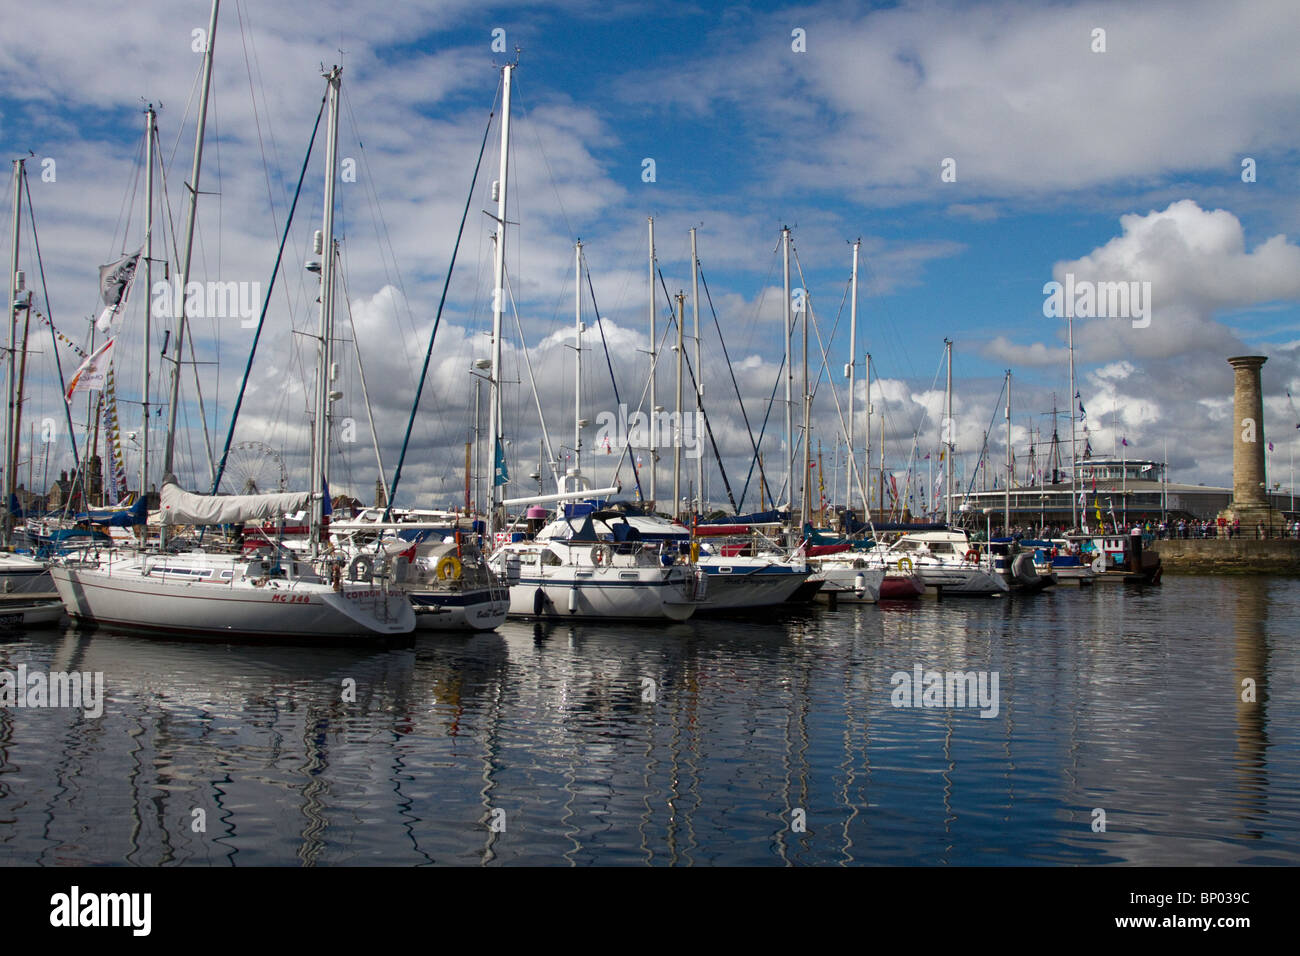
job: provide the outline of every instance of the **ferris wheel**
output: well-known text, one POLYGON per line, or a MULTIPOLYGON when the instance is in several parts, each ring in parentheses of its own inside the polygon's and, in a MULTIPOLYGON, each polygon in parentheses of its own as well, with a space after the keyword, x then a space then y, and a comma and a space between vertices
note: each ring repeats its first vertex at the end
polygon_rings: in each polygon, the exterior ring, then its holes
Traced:
POLYGON ((226 474, 229 484, 237 494, 252 494, 284 492, 287 482, 287 473, 282 459, 277 451, 264 443, 256 441, 243 441, 233 446, 227 463, 226 474))

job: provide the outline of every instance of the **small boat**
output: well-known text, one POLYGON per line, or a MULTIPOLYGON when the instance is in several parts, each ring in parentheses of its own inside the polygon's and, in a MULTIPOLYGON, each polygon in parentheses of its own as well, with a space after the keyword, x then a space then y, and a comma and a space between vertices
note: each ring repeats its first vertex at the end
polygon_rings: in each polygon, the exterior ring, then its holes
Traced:
POLYGON ((376 521, 333 525, 335 543, 350 559, 344 578, 353 581, 374 581, 377 569, 391 568, 387 584, 392 592, 405 594, 412 604, 417 630, 448 631, 492 631, 506 620, 509 604, 509 591, 492 573, 474 535, 446 525, 408 522, 386 523, 376 521))
POLYGON ((860 553, 846 551, 841 553, 809 557, 808 561, 814 569, 814 578, 821 578, 821 587, 816 596, 820 600, 838 603, 876 603, 881 597, 881 589, 887 573, 882 568, 870 568, 860 553))
POLYGON ((983 596, 1007 594, 1012 588, 1005 577, 995 568, 989 555, 983 555, 975 547, 968 533, 961 530, 907 532, 890 545, 878 545, 865 555, 868 566, 888 571, 892 569, 905 573, 917 573, 928 587, 939 589, 941 595, 983 596))
POLYGON ((1162 566, 1159 554, 1144 549, 1141 534, 1099 534, 1095 535, 1070 535, 1067 540, 1078 543, 1083 560, 1092 559, 1090 565, 1095 581, 1126 583, 1144 585, 1156 585, 1161 582, 1162 566))
POLYGON ((16 595, 6 600, 0 600, 0 629, 8 629, 55 624, 64 617, 64 605, 56 596, 50 597, 42 595, 16 595))
POLYGON ((661 554, 658 545, 638 541, 604 542, 591 535, 579 535, 573 539, 523 540, 502 545, 489 557, 489 568, 510 588, 509 617, 683 621, 693 616, 706 587, 703 576, 687 565, 674 563, 672 555, 661 554))
POLYGON ((1052 573, 1058 584, 1067 585, 1088 586, 1092 584, 1095 577, 1089 562, 1082 560, 1066 539, 1025 539, 1020 542, 1022 547, 1033 549, 1035 566, 1041 574, 1052 573))
POLYGON ((1034 552, 1023 547, 1020 542, 1010 538, 996 538, 988 543, 987 547, 992 559, 993 566, 1006 580, 1013 592, 1021 594, 1037 593, 1056 583, 1051 569, 1040 570, 1035 561, 1034 552))

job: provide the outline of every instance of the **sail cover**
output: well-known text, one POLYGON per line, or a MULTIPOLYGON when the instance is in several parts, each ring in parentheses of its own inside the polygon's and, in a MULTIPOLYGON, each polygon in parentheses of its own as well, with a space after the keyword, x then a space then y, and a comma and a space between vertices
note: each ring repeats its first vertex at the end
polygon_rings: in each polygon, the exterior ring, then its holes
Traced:
POLYGON ((164 524, 200 525, 239 524, 247 521, 275 519, 287 513, 303 510, 309 506, 311 496, 309 492, 247 495, 210 496, 185 492, 175 483, 165 483, 161 491, 161 519, 164 524))

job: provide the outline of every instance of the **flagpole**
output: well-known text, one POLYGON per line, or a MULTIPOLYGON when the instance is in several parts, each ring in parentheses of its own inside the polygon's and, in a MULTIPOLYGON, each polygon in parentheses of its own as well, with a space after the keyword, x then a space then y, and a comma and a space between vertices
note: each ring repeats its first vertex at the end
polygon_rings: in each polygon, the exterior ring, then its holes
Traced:
POLYGON ((1072 530, 1079 528, 1079 520, 1077 496, 1077 442, 1075 426, 1074 403, 1079 400, 1075 385, 1075 374, 1073 354, 1073 339, 1072 308, 1068 313, 1069 370, 1071 398, 1070 413, 1071 450, 1071 489, 1072 511, 1072 530))
POLYGON ((13 477, 18 456, 16 451, 18 440, 15 427, 16 353, 16 334, 18 302, 19 235, 21 211, 21 191, 25 159, 15 159, 13 163, 14 188, 11 245, 11 273, 8 312, 9 323, 8 414, 6 436, 7 459, 4 478, 3 543, 6 547, 11 543, 13 516, 9 505, 13 490, 13 477))
POLYGON ((155 112, 151 103, 146 111, 146 175, 145 180, 146 228, 144 254, 145 278, 145 306, 143 363, 141 454, 140 477, 140 495, 148 500, 148 469, 150 406, 151 321, 152 287, 151 271, 153 243, 153 172, 156 137, 155 112))

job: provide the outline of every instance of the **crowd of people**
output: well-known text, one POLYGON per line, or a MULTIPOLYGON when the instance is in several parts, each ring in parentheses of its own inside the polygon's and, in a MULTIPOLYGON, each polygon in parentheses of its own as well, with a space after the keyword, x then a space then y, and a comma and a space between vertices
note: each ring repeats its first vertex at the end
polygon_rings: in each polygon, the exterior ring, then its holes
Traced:
MULTIPOLYGON (((1252 526, 1243 525, 1239 518, 1231 522, 1224 518, 1203 520, 1182 518, 1164 521, 1144 517, 1125 526, 1121 524, 1118 530, 1113 522, 1106 521, 1097 526, 1087 526, 1081 533, 1108 534, 1139 532, 1147 541, 1166 539, 1251 538, 1258 539, 1283 538, 1300 539, 1300 520, 1286 520, 1271 528, 1261 521, 1252 526)), ((1067 535, 1081 532, 1058 526, 1012 528, 1011 537, 1018 538, 1058 539, 1067 535)), ((1001 528, 994 528, 994 537, 1005 536, 1001 528)))

